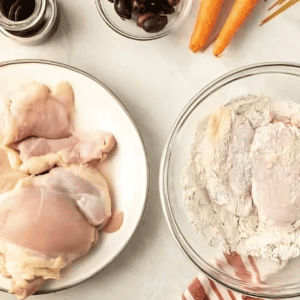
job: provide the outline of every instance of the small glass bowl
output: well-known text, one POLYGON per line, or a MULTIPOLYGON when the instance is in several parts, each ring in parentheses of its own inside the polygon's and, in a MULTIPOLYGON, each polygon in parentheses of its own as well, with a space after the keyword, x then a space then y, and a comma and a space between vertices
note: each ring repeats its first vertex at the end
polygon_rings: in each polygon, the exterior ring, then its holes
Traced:
POLYGON ((197 233, 191 224, 188 214, 185 210, 184 205, 182 185, 182 175, 190 163, 192 142, 196 125, 210 114, 217 108, 224 105, 234 98, 245 94, 266 95, 275 100, 290 101, 300 104, 300 65, 287 63, 266 63, 248 66, 231 72, 217 79, 200 91, 185 107, 177 119, 165 146, 161 162, 159 183, 162 206, 170 229, 181 250, 196 267, 210 278, 230 289, 254 297, 276 299, 300 296, 300 256, 293 259, 277 273, 260 278, 263 284, 235 278, 235 269, 228 267, 227 272, 212 263, 215 259, 223 254, 215 248, 207 244, 205 236, 197 233))
POLYGON ((191 8, 193 0, 181 0, 178 5, 175 6, 175 13, 167 15, 168 19, 168 24, 160 31, 156 33, 149 33, 145 31, 141 28, 137 26, 136 21, 132 20, 124 20, 116 13, 114 8, 114 4, 108 0, 95 0, 97 8, 102 18, 108 26, 116 32, 120 34, 125 37, 135 40, 144 41, 157 39, 167 35, 172 31, 179 27, 183 22, 186 18, 191 8))

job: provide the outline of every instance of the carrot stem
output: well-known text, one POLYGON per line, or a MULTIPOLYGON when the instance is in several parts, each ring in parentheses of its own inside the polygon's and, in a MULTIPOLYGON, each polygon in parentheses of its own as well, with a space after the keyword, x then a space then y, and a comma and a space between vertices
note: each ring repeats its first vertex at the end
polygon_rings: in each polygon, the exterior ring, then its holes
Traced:
POLYGON ((215 56, 220 55, 228 45, 233 37, 240 27, 244 22, 252 10, 255 6, 258 0, 236 0, 224 25, 217 39, 213 52, 215 56))
POLYGON ((281 4, 285 2, 285 0, 280 0, 276 1, 271 7, 269 7, 268 11, 269 11, 275 7, 276 6, 281 4))
POLYGON ((190 45, 190 49, 195 52, 199 51, 205 47, 208 41, 210 35, 216 22, 219 13, 222 6, 223 0, 202 0, 199 8, 197 18, 192 36, 191 37, 190 45))
POLYGON ((289 1, 283 5, 273 13, 263 20, 260 25, 261 26, 269 21, 284 11, 288 8, 290 7, 299 1, 300 0, 291 0, 289 1))

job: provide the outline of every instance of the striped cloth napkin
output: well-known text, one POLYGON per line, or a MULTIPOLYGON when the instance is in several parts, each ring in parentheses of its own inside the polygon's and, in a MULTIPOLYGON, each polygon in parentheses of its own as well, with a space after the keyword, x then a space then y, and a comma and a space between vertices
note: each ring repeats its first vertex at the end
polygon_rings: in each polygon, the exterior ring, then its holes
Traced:
MULTIPOLYGON (((212 264, 217 268, 223 271, 227 274, 233 277, 249 283, 259 284, 263 284, 262 278, 265 279, 269 276, 280 271, 287 263, 286 261, 276 261, 248 256, 241 256, 235 252, 229 253, 231 254, 222 253, 213 260, 212 264)), ((261 299, 247 296, 231 290, 205 276, 204 274, 200 273, 190 283, 182 295, 182 300, 244 300, 261 299)))

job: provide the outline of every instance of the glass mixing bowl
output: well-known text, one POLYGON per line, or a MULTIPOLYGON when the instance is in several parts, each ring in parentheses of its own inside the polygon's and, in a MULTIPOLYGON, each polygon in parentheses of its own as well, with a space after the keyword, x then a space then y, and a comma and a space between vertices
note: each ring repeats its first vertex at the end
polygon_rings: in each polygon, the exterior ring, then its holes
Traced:
POLYGON ((191 223, 183 205, 183 191, 181 185, 182 174, 189 164, 194 130, 199 121, 205 118, 217 108, 224 105, 235 97, 246 94, 265 94, 276 100, 291 100, 300 104, 300 65, 285 63, 267 63, 248 66, 231 72, 217 79, 200 91, 185 107, 177 119, 174 125, 165 147, 161 162, 160 175, 160 192, 163 209, 171 231, 180 248, 188 258, 199 269, 212 279, 233 290, 253 297, 270 298, 284 298, 300 296, 300 257, 290 260, 287 265, 278 272, 260 279, 264 283, 250 282, 232 275, 235 270, 223 270, 215 266, 212 262, 219 254, 217 248, 207 245, 205 237, 197 233, 191 223))
POLYGON ((149 33, 145 31, 141 28, 137 26, 136 21, 132 20, 124 20, 119 17, 114 8, 114 4, 108 0, 95 0, 96 4, 98 10, 100 15, 107 25, 116 32, 120 34, 125 37, 130 38, 134 40, 144 41, 157 39, 167 35, 181 25, 188 15, 192 6, 193 0, 181 0, 178 5, 174 6, 175 10, 175 13, 167 15, 168 17, 168 24, 160 31, 156 33, 149 33))

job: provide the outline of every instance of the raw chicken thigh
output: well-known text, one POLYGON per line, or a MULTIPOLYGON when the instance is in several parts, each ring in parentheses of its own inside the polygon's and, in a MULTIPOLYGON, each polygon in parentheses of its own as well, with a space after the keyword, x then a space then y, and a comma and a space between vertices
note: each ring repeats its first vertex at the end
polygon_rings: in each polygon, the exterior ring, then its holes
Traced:
POLYGON ((91 134, 81 134, 73 135, 67 138, 61 139, 30 138, 17 144, 14 148, 20 150, 20 157, 23 163, 20 167, 20 170, 30 174, 38 174, 49 170, 55 166, 63 166, 67 164, 86 164, 95 161, 102 161, 106 158, 108 154, 115 146, 115 138, 111 133, 105 132, 98 132, 91 134))
POLYGON ((27 248, 54 257, 60 256, 67 262, 74 260, 68 258, 69 253, 72 257, 78 250, 80 255, 89 250, 94 240, 97 232, 96 227, 105 225, 111 214, 111 205, 108 191, 108 187, 103 177, 95 169, 82 166, 73 165, 67 168, 55 168, 45 175, 34 177, 28 177, 20 181, 14 190, 0 195, 0 217, 1 221, 0 232, 0 237, 27 248))
POLYGON ((251 150, 253 162, 252 177, 252 193, 254 202, 258 209, 259 215, 262 220, 269 221, 276 225, 289 225, 296 221, 300 218, 300 130, 295 125, 285 124, 281 122, 277 122, 257 129, 255 135, 251 150))
POLYGON ((77 133, 72 130, 71 125, 74 107, 72 86, 63 81, 52 91, 46 86, 39 83, 24 85, 10 97, 0 98, 0 145, 0 199, 0 273, 11 280, 10 292, 16 294, 18 298, 23 299, 35 293, 47 279, 59 279, 61 270, 90 251, 99 239, 99 232, 108 222, 111 216, 111 200, 107 183, 96 167, 90 162, 102 162, 115 146, 114 136, 107 132, 96 132, 92 134, 77 133))
POLYGON ((108 153, 114 148, 115 144, 114 136, 108 132, 103 132, 99 131, 92 134, 77 134, 66 138, 58 139, 33 138, 29 138, 17 144, 14 148, 20 151, 20 157, 23 162, 35 156, 44 156, 50 153, 55 153, 63 151, 62 156, 67 156, 71 163, 79 162, 84 163, 88 162, 94 159, 100 159, 102 160, 106 158, 108 153))
POLYGON ((21 181, 19 181, 17 187, 22 187, 30 185, 37 185, 51 190, 55 190, 61 193, 68 193, 90 224, 102 227, 106 224, 111 214, 111 202, 106 181, 105 180, 98 170, 90 166, 89 167, 81 165, 71 165, 68 167, 61 167, 53 168, 49 173, 34 177, 28 177, 21 181))
POLYGON ((5 98, 0 99, 0 144, 5 145, 9 145, 27 138, 33 136, 48 138, 63 138, 69 136, 71 132, 70 124, 73 111, 73 94, 72 87, 66 82, 62 82, 51 92, 47 85, 34 82, 30 84, 20 86, 19 90, 11 95, 6 95, 5 98))
POLYGON ((59 278, 59 271, 78 258, 86 254, 98 240, 99 226, 103 228, 111 214, 111 207, 107 184, 99 172, 86 167, 74 165, 66 169, 57 168, 42 176, 26 178, 20 181, 14 190, 0 195, 0 245, 0 253, 2 260, 2 269, 11 277, 12 285, 10 292, 16 293, 21 298, 26 297, 40 287, 44 280, 59 278), (23 252, 29 260, 21 264, 16 263, 19 259, 19 252, 23 252), (15 253, 17 246, 22 247, 15 253), (5 245, 14 245, 14 247, 5 247, 5 245), (39 272, 44 268, 44 274, 39 272))
POLYGON ((266 119, 262 117, 258 118, 263 114, 268 111, 268 107, 263 102, 258 109, 258 105, 255 101, 251 103, 238 103, 234 102, 226 107, 222 107, 211 114, 209 118, 205 137, 197 150, 200 154, 201 158, 200 163, 204 167, 205 175, 205 185, 211 200, 221 205, 225 205, 229 211, 241 216, 247 216, 251 214, 253 207, 251 192, 251 170, 252 166, 250 156, 250 149, 254 134, 255 126, 259 126, 266 119), (257 108, 253 112, 253 106, 257 108))

